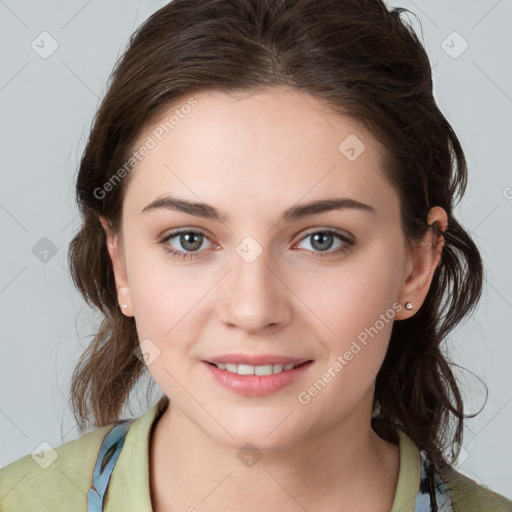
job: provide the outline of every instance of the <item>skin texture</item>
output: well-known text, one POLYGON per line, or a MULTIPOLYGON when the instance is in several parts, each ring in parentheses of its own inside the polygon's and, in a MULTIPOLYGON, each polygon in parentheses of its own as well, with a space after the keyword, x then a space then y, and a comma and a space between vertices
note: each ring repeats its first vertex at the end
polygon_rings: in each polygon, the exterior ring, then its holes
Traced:
MULTIPOLYGON (((393 323, 389 320, 308 404, 299 403, 298 394, 307 390, 351 345, 358 335, 399 303, 394 321, 414 315, 426 296, 444 243, 429 229, 422 243, 408 250, 401 227, 398 196, 381 171, 382 146, 355 121, 329 113, 324 105, 312 97, 283 86, 235 94, 210 91, 194 95, 199 104, 133 169, 123 206, 122 233, 113 235, 102 218, 114 267, 118 296, 124 315, 134 316, 140 341, 147 339, 161 352, 147 368, 172 403, 155 427, 150 449, 150 483, 154 510, 235 510, 337 510, 342 502, 344 510, 389 511, 393 501, 399 469, 399 447, 381 439, 370 427, 375 378, 385 356, 393 323), (200 360, 232 352, 251 354, 278 354, 315 360, 302 379, 275 393, 260 397, 240 396, 213 382, 200 360), (336 197, 347 197, 371 205, 376 212, 349 209, 326 212, 291 222, 278 221, 282 211, 294 205, 336 197), (165 194, 212 205, 229 217, 223 223, 164 208, 141 213, 145 206, 165 194), (194 259, 179 259, 164 251, 165 246, 188 253, 177 236, 163 244, 158 242, 162 236, 179 227, 206 232, 194 259), (346 243, 333 236, 331 246, 314 245, 312 234, 337 227, 356 240, 345 252, 334 253, 346 243), (352 162, 337 147, 351 133, 365 144, 365 150, 352 162), (250 235, 263 251, 251 264, 239 255, 236 249, 250 235), (257 447, 259 459, 251 468, 244 465, 236 454, 248 441, 257 447), (414 305, 411 311, 402 307, 408 300, 414 305)), ((446 229, 446 212, 437 206, 429 212, 428 221, 446 229)), ((139 137, 140 144, 152 133, 153 125, 139 137)), ((169 118, 176 104, 162 118, 169 118)))

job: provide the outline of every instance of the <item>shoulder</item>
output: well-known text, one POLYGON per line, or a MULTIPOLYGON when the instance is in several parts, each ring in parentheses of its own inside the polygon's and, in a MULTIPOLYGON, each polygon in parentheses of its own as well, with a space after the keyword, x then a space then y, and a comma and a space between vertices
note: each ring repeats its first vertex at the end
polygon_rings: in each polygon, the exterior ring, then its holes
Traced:
POLYGON ((112 428, 113 424, 90 431, 76 439, 55 447, 48 445, 48 449, 37 453, 29 454, 15 461, 0 469, 0 510, 7 512, 21 511, 28 512, 44 510, 87 510, 87 494, 92 482, 92 474, 100 446, 105 436, 112 428))
POLYGON ((451 494, 452 506, 454 512, 487 512, 491 511, 496 512, 508 512, 512 511, 512 501, 504 496, 499 494, 480 484, 463 474, 454 469, 452 466, 447 465, 438 469, 439 474, 449 490, 451 494))

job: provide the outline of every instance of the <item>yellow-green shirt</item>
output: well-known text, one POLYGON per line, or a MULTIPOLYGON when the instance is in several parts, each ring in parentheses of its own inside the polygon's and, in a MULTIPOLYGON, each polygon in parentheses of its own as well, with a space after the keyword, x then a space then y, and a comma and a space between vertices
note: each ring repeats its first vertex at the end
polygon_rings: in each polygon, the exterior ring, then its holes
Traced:
MULTIPOLYGON (((92 484, 92 475, 101 443, 113 425, 96 429, 46 452, 27 455, 0 469, 0 512, 87 512, 87 494, 92 484)), ((104 500, 104 510, 110 512, 152 512, 149 481, 149 444, 153 427, 163 411, 158 403, 143 415, 133 421, 126 436, 125 442, 113 471, 104 500)), ((499 512, 512 511, 512 501, 483 487, 450 467, 439 474, 450 493, 450 503, 440 510, 452 512, 499 512)), ((401 429, 397 428, 399 440, 400 462, 398 482, 391 512, 428 512, 419 496, 421 465, 420 452, 412 441, 401 429)))

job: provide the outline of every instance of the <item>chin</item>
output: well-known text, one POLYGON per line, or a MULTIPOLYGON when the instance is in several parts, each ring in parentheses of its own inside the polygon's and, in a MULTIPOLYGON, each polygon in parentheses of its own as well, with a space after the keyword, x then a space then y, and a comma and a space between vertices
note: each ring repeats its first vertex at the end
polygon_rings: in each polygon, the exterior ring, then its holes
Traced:
POLYGON ((241 422, 240 417, 236 423, 226 422, 227 428, 231 436, 224 431, 220 432, 216 429, 215 433, 209 432, 209 435, 219 443, 237 450, 255 450, 263 452, 277 452, 289 448, 298 443, 304 434, 296 425, 289 424, 284 427, 287 420, 283 421, 283 417, 281 416, 273 421, 267 420, 263 422, 253 417, 248 417, 241 422))

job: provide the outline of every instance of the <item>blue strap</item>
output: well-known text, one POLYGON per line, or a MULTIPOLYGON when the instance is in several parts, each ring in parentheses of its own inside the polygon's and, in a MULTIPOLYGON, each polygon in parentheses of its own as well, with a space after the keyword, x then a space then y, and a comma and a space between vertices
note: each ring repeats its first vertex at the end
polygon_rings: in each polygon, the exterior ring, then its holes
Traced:
MULTIPOLYGON (((415 512, 430 512, 434 509, 429 490, 430 487, 429 480, 430 469, 428 463, 428 458, 425 451, 420 452, 421 465, 420 482, 419 490, 416 501, 415 512)), ((438 472, 434 472, 434 480, 435 496, 437 504, 436 510, 439 512, 453 512, 451 491, 442 480, 438 472)))
POLYGON ((124 420, 113 427, 105 437, 101 445, 93 472, 93 485, 89 490, 87 495, 88 505, 88 512, 102 512, 104 496, 113 470, 122 448, 124 444, 125 438, 131 423, 134 420, 124 420))

